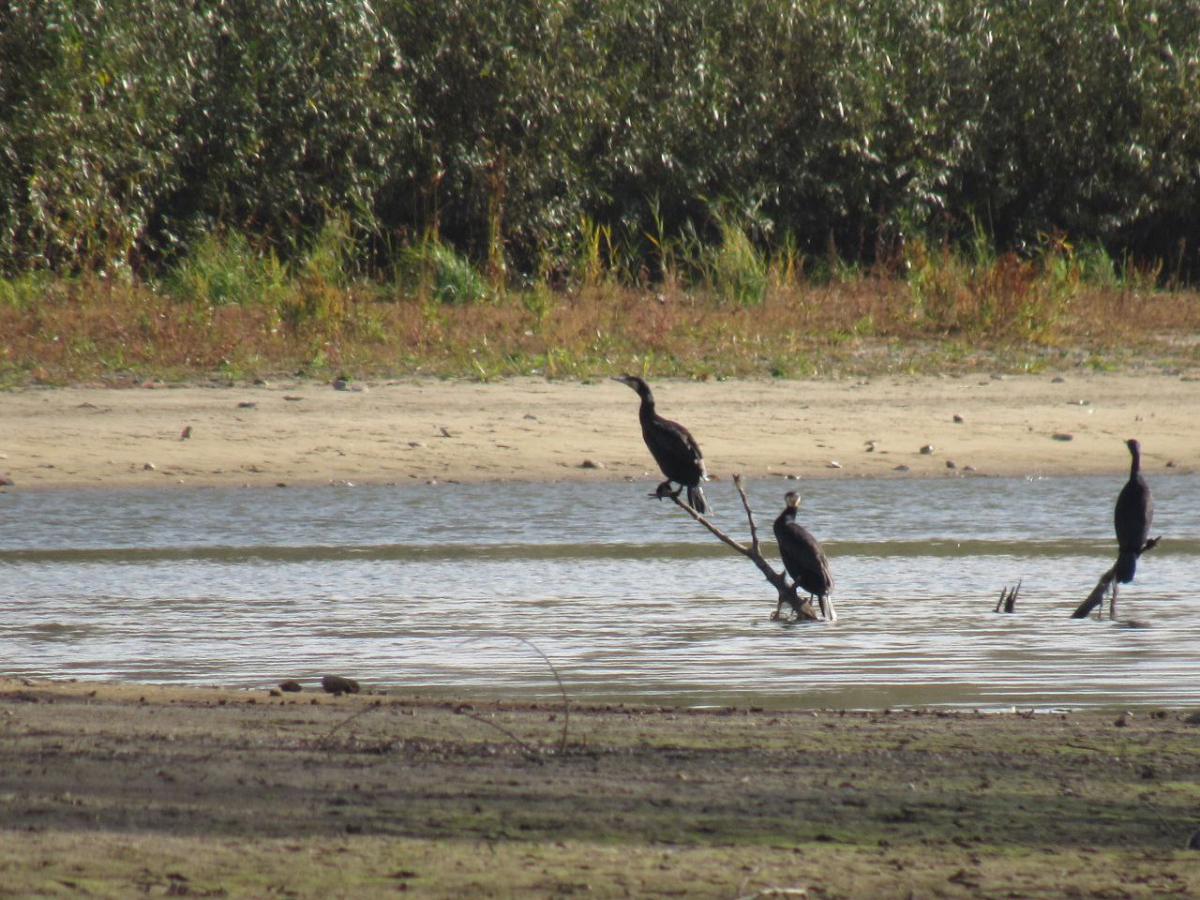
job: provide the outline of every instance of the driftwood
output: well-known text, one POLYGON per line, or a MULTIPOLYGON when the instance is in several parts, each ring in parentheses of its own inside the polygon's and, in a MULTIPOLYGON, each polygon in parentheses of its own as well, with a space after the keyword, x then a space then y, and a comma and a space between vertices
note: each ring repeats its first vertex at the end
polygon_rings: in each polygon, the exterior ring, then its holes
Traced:
POLYGON ((1015 587, 1002 589, 996 605, 995 612, 999 613, 1001 612, 1010 614, 1014 612, 1015 604, 1018 597, 1022 582, 1020 579, 1015 587))
POLYGON ((802 599, 797 592, 797 585, 790 583, 786 575, 775 570, 766 560, 761 553, 757 526, 742 483, 740 474, 734 474, 733 479, 749 523, 752 544, 748 546, 731 537, 715 525, 679 496, 683 491, 671 491, 663 486, 649 496, 670 499, 724 543, 753 562, 778 592, 778 606, 772 618, 777 619, 784 603, 788 603, 799 621, 820 621, 821 617, 808 599, 802 599))
MULTIPOLYGON (((1088 617, 1092 610, 1101 606, 1105 595, 1111 587, 1112 595, 1109 612, 1111 620, 1116 618, 1117 585, 1115 581, 1116 564, 1114 563, 1101 577, 1094 589, 1072 614, 1071 618, 1080 619, 1088 617)), ((1161 539, 1161 535, 1147 541, 1138 554, 1139 560, 1141 555, 1155 547, 1161 539)))

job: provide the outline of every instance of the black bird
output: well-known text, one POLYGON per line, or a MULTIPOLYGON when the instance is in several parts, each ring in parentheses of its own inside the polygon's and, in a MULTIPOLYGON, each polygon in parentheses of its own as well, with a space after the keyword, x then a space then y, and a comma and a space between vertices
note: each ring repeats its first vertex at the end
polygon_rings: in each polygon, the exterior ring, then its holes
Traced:
POLYGON ((1119 549, 1119 554, 1114 570, 1113 596, 1110 607, 1110 616, 1115 617, 1117 583, 1129 583, 1133 581, 1139 556, 1147 541, 1153 517, 1153 500, 1149 487, 1140 473, 1140 444, 1135 438, 1125 441, 1131 455, 1130 476, 1117 498, 1114 513, 1114 523, 1119 549))
MULTIPOLYGON (((829 621, 837 620, 829 595, 833 587, 833 582, 826 557, 820 545, 807 529, 794 521, 801 498, 797 492, 788 492, 785 496, 785 507, 774 522, 773 529, 786 570, 800 588, 817 598, 823 614, 829 621)), ((777 606, 776 617, 780 611, 777 606)))
POLYGON ((701 450, 689 431, 678 423, 663 418, 656 413, 654 397, 648 384, 640 377, 626 374, 613 378, 635 390, 641 398, 639 415, 644 441, 667 480, 660 485, 656 493, 660 498, 671 493, 670 483, 675 482, 686 488, 688 502, 697 512, 704 514, 711 511, 699 483, 709 480, 701 450))

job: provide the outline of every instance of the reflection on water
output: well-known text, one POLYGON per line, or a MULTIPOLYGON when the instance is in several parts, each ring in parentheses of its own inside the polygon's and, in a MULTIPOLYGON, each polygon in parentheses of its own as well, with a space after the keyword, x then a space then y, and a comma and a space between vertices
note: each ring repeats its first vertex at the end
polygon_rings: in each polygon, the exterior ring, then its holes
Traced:
MULTIPOLYGON (((370 685, 440 695, 555 697, 557 688, 543 660, 511 634, 531 640, 553 661, 574 699, 674 704, 815 707, 957 706, 976 707, 1174 706, 1200 703, 1200 620, 1190 594, 1200 550, 1200 478, 1155 477, 1156 532, 1166 536, 1122 593, 1122 613, 1150 624, 1144 628, 1067 618, 1115 556, 1110 517, 1120 478, 802 481, 801 520, 824 542, 835 574, 840 621, 835 625, 785 625, 767 620, 775 601, 757 571, 672 507, 645 498, 646 484, 513 484, 242 490, 10 493, 0 495, 0 646, 8 674, 263 687, 291 677, 314 682, 327 671, 350 675, 370 685), (1015 616, 992 613, 1000 588, 1024 582, 1015 616)), ((791 482, 769 480, 749 484, 764 536, 791 482)), ((723 525, 740 537, 747 532, 732 485, 716 484, 709 492, 723 525)))

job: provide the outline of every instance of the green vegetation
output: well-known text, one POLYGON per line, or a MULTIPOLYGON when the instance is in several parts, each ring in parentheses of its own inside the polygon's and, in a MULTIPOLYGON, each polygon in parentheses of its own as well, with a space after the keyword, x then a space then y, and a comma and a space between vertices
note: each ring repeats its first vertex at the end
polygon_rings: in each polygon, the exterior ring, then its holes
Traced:
POLYGON ((792 374, 863 367, 865 355, 890 365, 936 368, 945 354, 895 350, 914 339, 989 347, 1015 366, 1038 364, 1048 350, 1191 359, 1197 300, 1183 289, 1200 271, 1200 13, 1195 0, 1109 0, 1080 7, 1023 0, 888 3, 607 0, 294 3, 53 0, 2 8, 0 16, 0 300, 0 381, 334 370, 494 375, 524 372, 584 376, 621 366, 679 375, 792 374))

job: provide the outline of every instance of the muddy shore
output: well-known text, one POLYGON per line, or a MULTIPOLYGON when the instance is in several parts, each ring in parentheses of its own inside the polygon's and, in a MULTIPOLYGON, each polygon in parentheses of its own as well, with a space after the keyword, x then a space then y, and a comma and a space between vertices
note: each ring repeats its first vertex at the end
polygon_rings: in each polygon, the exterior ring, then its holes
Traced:
POLYGON ((297 693, 0 679, 0 897, 128 896, 287 897, 778 897, 843 898, 1186 897, 1200 895, 1200 849, 1187 849, 1200 824, 1200 724, 1186 712, 986 715, 896 711, 865 713, 666 709, 437 701, 383 694, 329 696, 312 687, 297 693))

